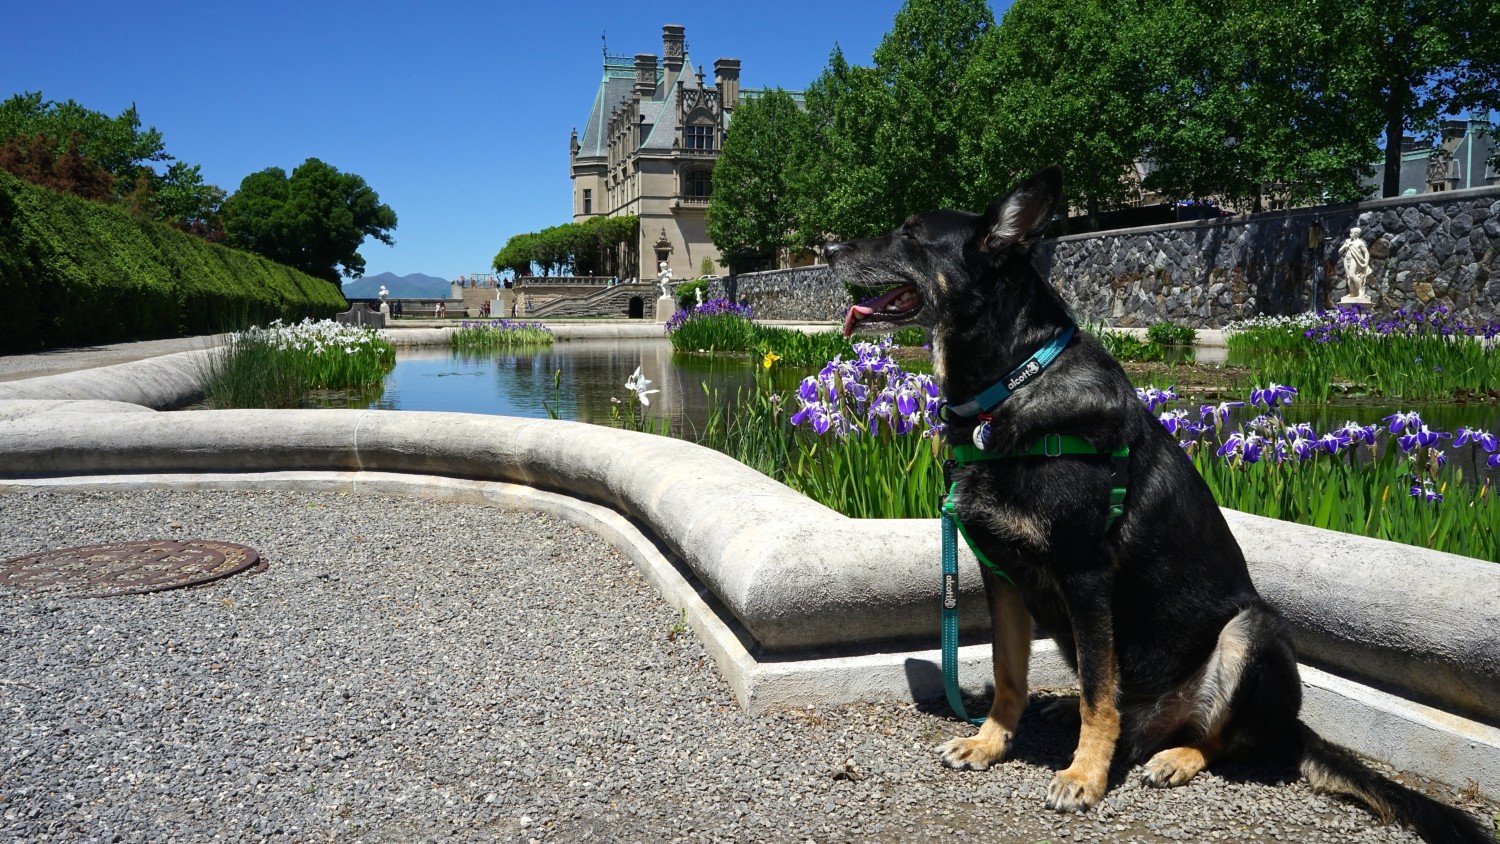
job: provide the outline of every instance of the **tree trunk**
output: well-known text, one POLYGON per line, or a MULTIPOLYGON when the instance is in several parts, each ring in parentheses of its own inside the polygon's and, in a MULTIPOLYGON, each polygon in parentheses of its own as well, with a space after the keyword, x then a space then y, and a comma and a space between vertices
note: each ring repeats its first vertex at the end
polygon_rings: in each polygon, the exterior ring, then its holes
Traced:
POLYGON ((1405 79, 1393 76, 1390 83, 1386 111, 1386 136, 1382 197, 1392 197, 1400 194, 1400 177, 1402 158, 1402 148, 1404 121, 1407 102, 1410 96, 1410 88, 1405 79))

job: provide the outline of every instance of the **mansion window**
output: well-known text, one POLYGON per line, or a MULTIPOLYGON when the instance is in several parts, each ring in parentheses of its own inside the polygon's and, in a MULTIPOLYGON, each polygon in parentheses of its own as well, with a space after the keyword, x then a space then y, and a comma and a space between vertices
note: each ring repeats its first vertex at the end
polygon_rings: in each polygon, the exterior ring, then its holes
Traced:
POLYGON ((710 125, 690 125, 684 127, 684 148, 692 150, 715 150, 715 127, 710 125))
POLYGON ((686 172, 684 179, 684 195, 688 197, 707 198, 712 194, 711 171, 704 169, 697 169, 686 172))
POLYGON ((592 193, 591 189, 584 189, 582 198, 583 200, 583 214, 587 215, 592 213, 592 193))

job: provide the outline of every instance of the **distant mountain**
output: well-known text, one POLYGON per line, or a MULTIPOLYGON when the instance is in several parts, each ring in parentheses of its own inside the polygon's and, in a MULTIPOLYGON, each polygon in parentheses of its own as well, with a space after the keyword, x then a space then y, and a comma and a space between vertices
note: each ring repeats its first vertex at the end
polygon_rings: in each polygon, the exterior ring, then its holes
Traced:
POLYGON ((343 284, 342 289, 346 299, 373 299, 378 297, 380 287, 384 285, 388 290, 390 298, 447 298, 450 291, 450 280, 418 273, 402 276, 398 276, 390 272, 386 272, 376 275, 368 276, 343 284))

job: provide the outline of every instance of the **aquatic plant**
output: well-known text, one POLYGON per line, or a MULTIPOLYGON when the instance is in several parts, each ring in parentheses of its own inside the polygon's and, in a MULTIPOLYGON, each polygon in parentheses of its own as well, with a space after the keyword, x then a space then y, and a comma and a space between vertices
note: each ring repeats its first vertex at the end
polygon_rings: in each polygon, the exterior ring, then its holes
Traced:
POLYGON ((355 389, 377 387, 394 365, 394 348, 379 332, 365 327, 305 319, 301 323, 285 324, 278 320, 263 328, 257 327, 231 334, 202 374, 207 404, 214 408, 263 407, 273 408, 301 406, 310 389, 355 389))
POLYGON ((554 336, 550 329, 538 322, 521 322, 504 319, 494 319, 481 321, 464 320, 450 336, 450 345, 463 349, 484 349, 507 348, 523 346, 552 345, 554 336))
POLYGON ((1500 380, 1500 362, 1494 340, 1500 333, 1500 322, 1474 327, 1453 316, 1445 306, 1435 305, 1425 310, 1398 310, 1384 317, 1350 307, 1297 317, 1261 318, 1229 325, 1226 340, 1232 359, 1256 370, 1259 375, 1303 384, 1307 399, 1326 402, 1334 384, 1345 390, 1413 401, 1486 396, 1500 380))

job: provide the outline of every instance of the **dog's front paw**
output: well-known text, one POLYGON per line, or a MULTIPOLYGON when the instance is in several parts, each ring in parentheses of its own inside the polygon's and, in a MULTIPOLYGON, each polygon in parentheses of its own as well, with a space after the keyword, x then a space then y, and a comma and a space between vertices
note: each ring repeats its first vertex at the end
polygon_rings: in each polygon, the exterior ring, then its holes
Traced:
POLYGON ((1146 763, 1143 778, 1145 784, 1155 787, 1173 787, 1185 784, 1206 767, 1206 758, 1200 750, 1192 747, 1178 747, 1164 750, 1156 754, 1146 763))
POLYGON ((985 770, 1003 759, 1011 744, 1012 734, 987 722, 975 736, 968 738, 955 738, 941 745, 938 749, 943 764, 953 769, 985 770))
POLYGON ((1061 812, 1086 811, 1103 797, 1107 782, 1107 770, 1096 773, 1080 771, 1074 766, 1057 773, 1049 786, 1045 804, 1048 808, 1061 812))

